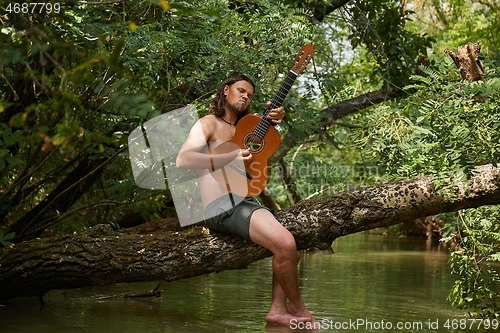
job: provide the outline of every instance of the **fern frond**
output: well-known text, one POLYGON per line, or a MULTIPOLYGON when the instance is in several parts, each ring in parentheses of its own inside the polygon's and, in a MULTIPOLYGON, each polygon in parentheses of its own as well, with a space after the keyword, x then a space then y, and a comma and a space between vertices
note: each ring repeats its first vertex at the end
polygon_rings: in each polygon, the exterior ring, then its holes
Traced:
POLYGON ((442 81, 442 76, 440 73, 433 69, 427 66, 419 66, 419 69, 430 78, 431 78, 433 82, 439 82, 441 79, 442 81))
MULTIPOLYGON (((413 81, 422 82, 428 85, 430 85, 433 83, 432 80, 426 77, 419 75, 411 75, 410 78, 413 81)), ((419 85, 413 85, 411 86, 415 86, 418 88, 421 86, 419 85)), ((409 87, 405 87, 405 89, 407 88, 409 87)))

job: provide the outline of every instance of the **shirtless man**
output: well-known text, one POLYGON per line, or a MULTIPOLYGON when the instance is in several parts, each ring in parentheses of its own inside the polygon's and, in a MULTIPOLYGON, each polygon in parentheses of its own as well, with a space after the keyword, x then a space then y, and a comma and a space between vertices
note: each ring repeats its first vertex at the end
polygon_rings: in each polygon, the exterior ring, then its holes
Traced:
MULTIPOLYGON (((177 156, 177 166, 184 169, 197 170, 199 177, 200 189, 208 225, 212 229, 239 235, 271 251, 274 255, 272 264, 273 272, 271 307, 266 316, 266 321, 290 326, 290 322, 309 322, 314 320, 304 303, 299 290, 297 265, 300 258, 293 235, 279 223, 268 209, 255 202, 253 198, 241 198, 234 207, 227 207, 228 199, 227 189, 219 184, 210 174, 209 169, 223 167, 235 159, 247 166, 253 158, 249 150, 244 149, 222 154, 209 154, 206 147, 230 140, 234 135, 237 121, 243 116, 247 114, 255 87, 252 81, 244 75, 234 75, 225 80, 211 105, 210 114, 197 121, 177 156)), ((284 116, 284 108, 280 107, 269 112, 268 117, 276 124, 280 124, 284 116)))

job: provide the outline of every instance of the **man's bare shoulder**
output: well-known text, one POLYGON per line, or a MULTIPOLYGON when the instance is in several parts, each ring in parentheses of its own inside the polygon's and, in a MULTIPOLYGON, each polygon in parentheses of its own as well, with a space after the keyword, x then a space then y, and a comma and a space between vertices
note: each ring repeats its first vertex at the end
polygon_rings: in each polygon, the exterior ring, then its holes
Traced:
POLYGON ((209 114, 199 119, 200 122, 208 124, 215 124, 217 120, 215 115, 213 114, 209 114))
POLYGON ((212 113, 201 118, 197 121, 199 125, 203 128, 204 131, 207 131, 212 133, 216 130, 217 126, 217 122, 216 118, 212 113))

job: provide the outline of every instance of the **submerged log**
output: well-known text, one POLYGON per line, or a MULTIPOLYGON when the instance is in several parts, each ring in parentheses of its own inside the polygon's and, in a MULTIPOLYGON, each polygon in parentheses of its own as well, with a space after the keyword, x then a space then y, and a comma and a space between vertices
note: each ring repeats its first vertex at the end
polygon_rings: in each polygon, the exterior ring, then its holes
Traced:
MULTIPOLYGON (((105 225, 99 225, 79 234, 28 241, 0 250, 0 299, 8 299, 20 296, 40 296, 53 289, 62 289, 127 282, 152 281, 172 281, 225 270, 246 268, 250 263, 272 255, 267 250, 239 237, 212 232, 202 226, 193 226, 180 231, 171 231, 158 234, 129 235, 120 233, 105 225)), ((296 238, 298 249, 317 248, 330 249, 333 241, 342 236, 379 227, 393 225, 408 220, 444 212, 500 203, 500 169, 488 165, 478 168, 468 187, 469 192, 465 191, 463 182, 455 186, 457 197, 453 202, 447 201, 437 194, 429 177, 390 183, 316 200, 306 200, 278 213, 277 218, 296 238)))
POLYGON ((153 297, 160 297, 161 295, 161 291, 159 291, 159 288, 162 282, 163 281, 159 281, 155 288, 151 290, 144 291, 131 293, 128 293, 124 295, 124 298, 134 298, 153 297))

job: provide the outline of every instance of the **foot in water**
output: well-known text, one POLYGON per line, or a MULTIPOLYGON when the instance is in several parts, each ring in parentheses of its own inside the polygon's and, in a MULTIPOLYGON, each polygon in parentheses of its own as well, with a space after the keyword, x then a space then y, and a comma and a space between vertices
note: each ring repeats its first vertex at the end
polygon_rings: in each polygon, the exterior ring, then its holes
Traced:
POLYGON ((308 322, 312 322, 314 318, 310 317, 301 317, 293 315, 290 313, 286 311, 285 313, 281 312, 272 312, 270 311, 266 316, 266 321, 269 323, 277 324, 282 325, 288 325, 288 326, 292 323, 308 322))
POLYGON ((270 310, 266 316, 266 320, 268 323, 272 323, 284 325, 289 325, 292 323, 296 323, 315 322, 314 318, 307 309, 304 304, 302 311, 294 310, 293 306, 289 305, 288 307, 282 304, 277 305, 273 304, 270 310))

